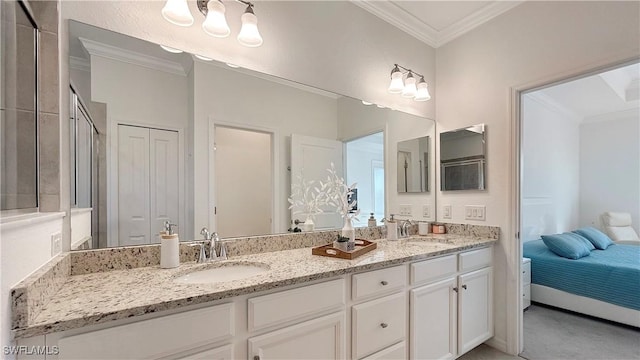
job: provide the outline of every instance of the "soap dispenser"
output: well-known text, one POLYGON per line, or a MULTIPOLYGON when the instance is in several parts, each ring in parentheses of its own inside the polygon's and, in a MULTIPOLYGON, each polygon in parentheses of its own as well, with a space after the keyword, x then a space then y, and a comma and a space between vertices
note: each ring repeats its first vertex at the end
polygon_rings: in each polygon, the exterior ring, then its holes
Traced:
POLYGON ((174 268, 179 266, 179 241, 178 234, 173 233, 173 227, 178 226, 175 224, 173 224, 169 221, 165 221, 164 226, 164 231, 160 232, 161 244, 161 258, 160 264, 161 268, 174 268))
POLYGON ((368 227, 375 227, 377 226, 377 222, 374 216, 374 213, 370 213, 370 216, 368 220, 368 227))
POLYGON ((389 240, 393 241, 398 240, 398 229, 396 220, 394 218, 394 214, 390 214, 390 219, 385 222, 386 226, 387 234, 387 240, 389 240))

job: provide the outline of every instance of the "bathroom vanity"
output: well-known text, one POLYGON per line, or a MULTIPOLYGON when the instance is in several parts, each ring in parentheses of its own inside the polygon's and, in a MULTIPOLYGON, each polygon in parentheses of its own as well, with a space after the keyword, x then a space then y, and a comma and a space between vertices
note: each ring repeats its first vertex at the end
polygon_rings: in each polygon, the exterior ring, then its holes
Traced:
POLYGON ((460 356, 493 336, 492 245, 496 239, 446 235, 415 236, 397 241, 377 240, 379 249, 354 260, 333 259, 311 255, 309 247, 236 256, 225 262, 200 264, 186 263, 175 269, 163 269, 153 266, 69 276, 59 290, 41 309, 38 314, 13 331, 19 345, 56 347, 56 354, 47 355, 46 359, 136 358, 173 359, 243 359, 306 358, 330 359, 453 358, 460 356), (216 267, 231 267, 246 264, 265 267, 266 271, 246 278, 221 282, 186 284, 175 280, 188 273, 216 267))

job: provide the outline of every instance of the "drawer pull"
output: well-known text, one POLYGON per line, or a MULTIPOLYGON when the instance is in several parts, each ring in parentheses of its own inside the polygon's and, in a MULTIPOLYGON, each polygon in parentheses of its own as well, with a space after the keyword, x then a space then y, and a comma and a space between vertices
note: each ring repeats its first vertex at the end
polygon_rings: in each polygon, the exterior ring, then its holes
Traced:
POLYGON ((523 274, 527 273, 525 272, 527 271, 522 271, 523 274))
POLYGON ((381 285, 384 286, 388 285, 388 282, 383 280, 382 282, 381 280, 381 285))
POLYGON ((453 291, 457 293, 458 292, 458 288, 456 286, 455 288, 454 286, 453 291))
POLYGON ((379 325, 383 328, 387 328, 388 326, 388 324, 386 323, 382 323, 379 325))
POLYGON ((466 290, 467 289, 467 285, 462 285, 462 288, 466 290))

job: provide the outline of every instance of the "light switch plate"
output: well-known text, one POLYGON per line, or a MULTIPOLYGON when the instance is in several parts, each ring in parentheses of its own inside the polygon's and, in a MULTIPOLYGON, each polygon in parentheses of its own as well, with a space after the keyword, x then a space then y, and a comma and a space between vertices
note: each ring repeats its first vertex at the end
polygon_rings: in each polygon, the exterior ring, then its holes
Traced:
POLYGON ((465 208, 465 218, 466 220, 470 220, 485 221, 486 219, 486 207, 483 205, 466 205, 465 208))
POLYGON ((51 235, 51 255, 52 257, 58 254, 62 251, 61 237, 61 233, 59 232, 51 235))
POLYGON ((452 217, 452 206, 450 205, 444 205, 443 208, 443 218, 446 219, 451 219, 452 217))
POLYGON ((430 205, 425 204, 424 206, 423 204, 423 212, 422 214, 423 218, 430 218, 431 216, 430 205))
POLYGON ((405 204, 403 205, 399 205, 399 215, 406 216, 411 216, 412 214, 412 209, 411 205, 405 204))

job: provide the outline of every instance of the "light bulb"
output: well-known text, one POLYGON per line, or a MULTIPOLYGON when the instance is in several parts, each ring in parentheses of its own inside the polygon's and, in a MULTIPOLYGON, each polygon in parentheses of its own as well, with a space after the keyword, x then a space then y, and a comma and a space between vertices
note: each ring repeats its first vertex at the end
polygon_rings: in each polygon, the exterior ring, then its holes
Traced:
POLYGON ((257 27, 257 18, 253 12, 252 6, 250 5, 246 7, 245 13, 241 17, 242 26, 237 38, 240 43, 245 46, 250 47, 257 47, 262 45, 263 41, 262 37, 261 37, 257 27))
POLYGON ((430 99, 431 97, 428 90, 428 86, 423 76, 422 76, 418 84, 417 85, 417 92, 415 97, 414 100, 419 101, 426 101, 430 99))
POLYGON ((415 97, 417 92, 416 81, 414 77, 413 76, 411 71, 410 70, 405 81, 405 85, 403 90, 402 91, 402 96, 404 97, 411 98, 415 97))
POLYGON ((230 29, 227 23, 225 16, 225 6, 221 1, 217 0, 209 0, 207 4, 207 14, 205 20, 202 25, 204 32, 211 36, 218 37, 227 37, 230 33, 230 29))
POLYGON ((388 92, 393 93, 401 93, 404 88, 404 84, 402 78, 402 73, 398 67, 397 64, 392 71, 391 74, 391 81, 388 90, 388 92))
POLYGON ((193 25, 194 19, 188 7, 187 0, 167 0, 167 1, 161 12, 163 17, 168 21, 176 25, 181 26, 187 27, 193 25))

